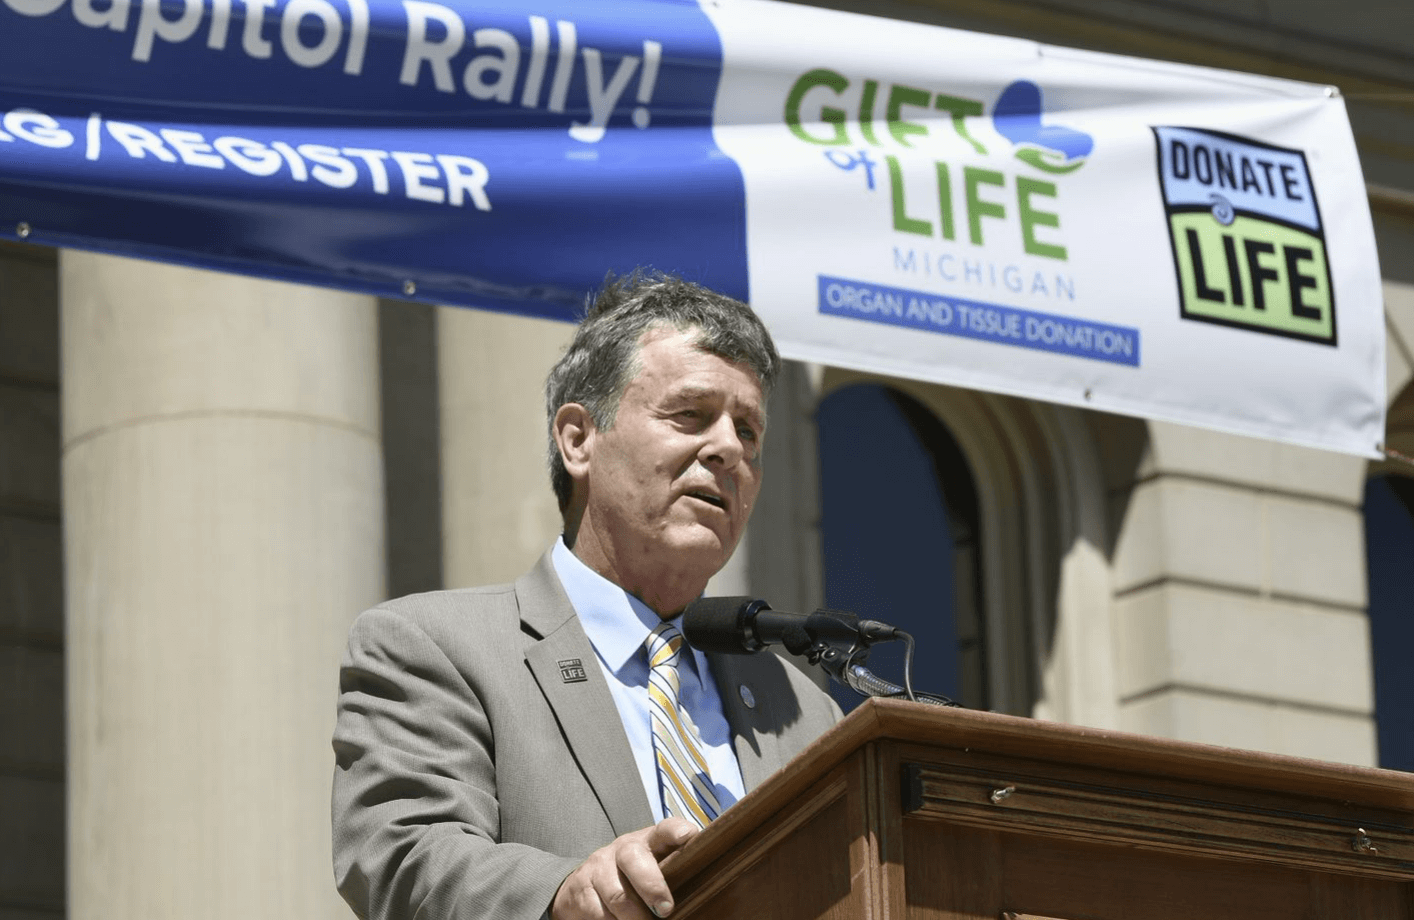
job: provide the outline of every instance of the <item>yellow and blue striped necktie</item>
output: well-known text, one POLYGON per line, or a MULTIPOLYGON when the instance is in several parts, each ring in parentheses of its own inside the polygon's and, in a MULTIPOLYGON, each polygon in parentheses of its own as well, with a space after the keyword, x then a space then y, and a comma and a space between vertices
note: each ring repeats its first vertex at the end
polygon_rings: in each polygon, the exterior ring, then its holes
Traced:
POLYGON ((653 745, 665 817, 676 816, 687 818, 703 828, 722 811, 702 752, 696 728, 682 710, 679 699, 680 687, 678 667, 684 640, 678 629, 668 622, 662 622, 650 634, 646 643, 650 673, 648 686, 653 745))

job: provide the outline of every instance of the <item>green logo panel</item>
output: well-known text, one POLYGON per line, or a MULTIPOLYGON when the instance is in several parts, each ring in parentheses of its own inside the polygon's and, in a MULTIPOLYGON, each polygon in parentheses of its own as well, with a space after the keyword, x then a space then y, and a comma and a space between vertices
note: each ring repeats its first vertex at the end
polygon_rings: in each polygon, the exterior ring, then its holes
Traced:
POLYGON ((1229 224, 1221 223, 1209 210, 1170 212, 1169 219, 1184 317, 1332 344, 1336 336, 1330 276, 1324 239, 1317 234, 1243 214, 1232 215, 1229 224))

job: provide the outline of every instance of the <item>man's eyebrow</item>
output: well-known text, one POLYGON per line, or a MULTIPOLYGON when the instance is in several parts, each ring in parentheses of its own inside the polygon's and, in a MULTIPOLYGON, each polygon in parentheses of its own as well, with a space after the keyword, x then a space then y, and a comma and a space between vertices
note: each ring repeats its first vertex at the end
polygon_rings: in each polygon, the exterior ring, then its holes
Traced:
POLYGON ((725 394, 723 390, 715 387, 689 383, 685 383, 670 390, 665 396, 665 401, 672 402, 699 402, 705 400, 719 400, 724 398, 725 394))
POLYGON ((668 393, 669 399, 697 400, 720 395, 720 391, 714 388, 693 384, 682 384, 668 393))

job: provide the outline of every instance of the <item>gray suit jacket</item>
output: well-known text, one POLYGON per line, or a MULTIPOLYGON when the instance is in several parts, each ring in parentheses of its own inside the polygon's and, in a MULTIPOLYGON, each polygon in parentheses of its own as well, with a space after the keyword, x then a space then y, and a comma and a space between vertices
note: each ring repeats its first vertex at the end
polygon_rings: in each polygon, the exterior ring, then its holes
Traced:
MULTIPOLYGON (((475 918, 530 920, 543 916, 562 880, 585 856, 617 836, 652 824, 652 814, 607 682, 546 553, 534 569, 511 585, 429 593, 388 602, 361 614, 351 629, 349 649, 341 670, 332 805, 334 867, 339 890, 358 915, 379 920, 475 918)), ((709 656, 748 792, 840 718, 833 701, 796 670, 769 653, 750 656, 709 656), (749 687, 756 707, 745 706, 741 686, 749 687)))

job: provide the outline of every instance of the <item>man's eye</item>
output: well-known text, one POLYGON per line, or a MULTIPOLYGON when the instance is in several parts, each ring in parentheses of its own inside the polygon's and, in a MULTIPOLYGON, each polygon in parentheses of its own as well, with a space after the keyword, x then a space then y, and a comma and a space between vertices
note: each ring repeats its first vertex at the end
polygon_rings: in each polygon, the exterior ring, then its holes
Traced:
POLYGON ((757 440, 757 434, 750 426, 740 426, 738 429, 738 433, 742 440, 753 442, 757 440))

